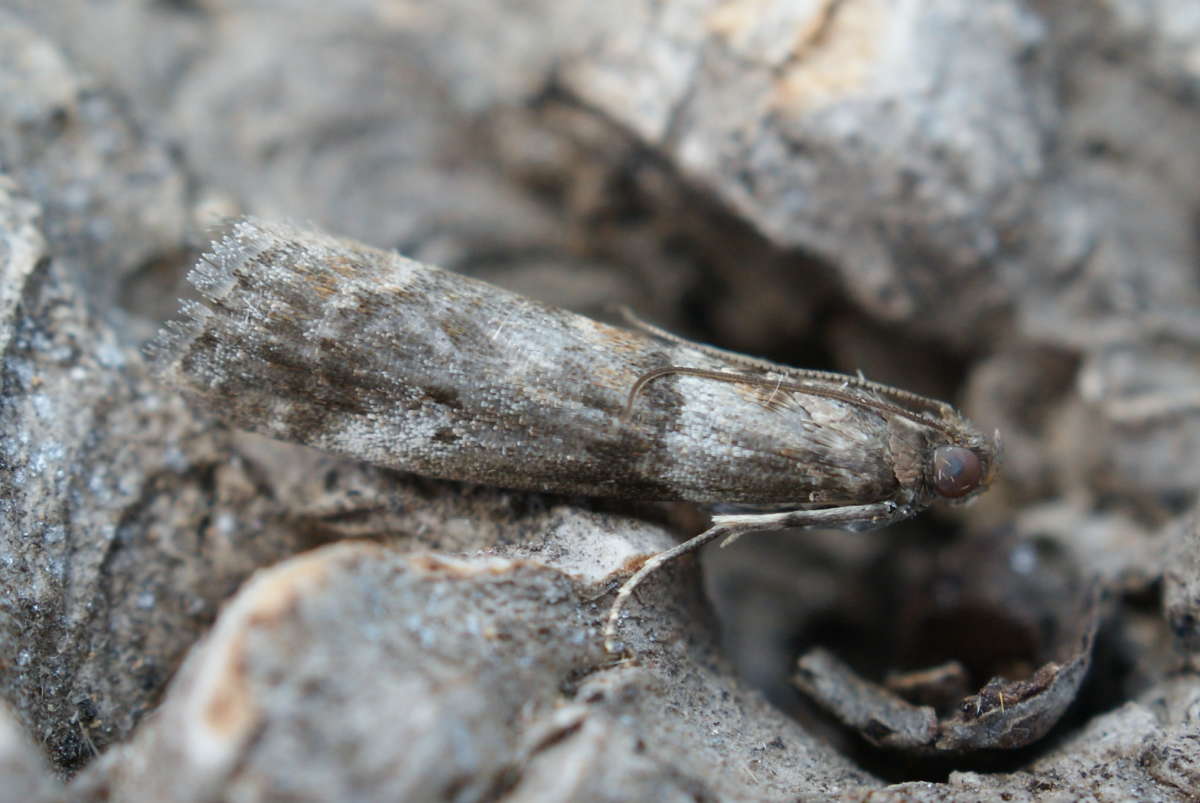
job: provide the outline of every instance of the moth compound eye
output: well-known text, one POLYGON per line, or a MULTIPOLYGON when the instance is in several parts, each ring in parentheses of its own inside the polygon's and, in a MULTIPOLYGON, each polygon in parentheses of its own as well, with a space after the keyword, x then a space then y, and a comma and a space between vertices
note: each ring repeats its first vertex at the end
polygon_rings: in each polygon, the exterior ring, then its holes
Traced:
POLYGON ((982 479, 983 467, 980 459, 976 453, 967 448, 956 446, 940 446, 935 449, 933 455, 934 487, 938 494, 947 498, 958 498, 966 495, 977 488, 982 479))

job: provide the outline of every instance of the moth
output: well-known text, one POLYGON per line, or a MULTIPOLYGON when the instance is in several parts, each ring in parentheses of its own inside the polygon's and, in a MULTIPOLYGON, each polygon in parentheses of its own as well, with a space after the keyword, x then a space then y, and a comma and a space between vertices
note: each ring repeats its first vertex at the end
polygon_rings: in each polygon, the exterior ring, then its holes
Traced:
POLYGON ((605 645, 612 651, 622 605, 639 582, 663 564, 720 537, 729 541, 747 532, 798 527, 874 528, 912 516, 937 499, 963 501, 987 489, 997 466, 997 445, 947 404, 853 376, 793 368, 694 343, 637 321, 633 328, 611 326, 396 254, 281 224, 244 219, 212 247, 189 276, 203 300, 187 303, 149 348, 164 377, 241 428, 386 466, 435 477, 534 491, 745 507, 749 512, 713 516, 711 529, 649 559, 619 588, 604 629, 605 645))

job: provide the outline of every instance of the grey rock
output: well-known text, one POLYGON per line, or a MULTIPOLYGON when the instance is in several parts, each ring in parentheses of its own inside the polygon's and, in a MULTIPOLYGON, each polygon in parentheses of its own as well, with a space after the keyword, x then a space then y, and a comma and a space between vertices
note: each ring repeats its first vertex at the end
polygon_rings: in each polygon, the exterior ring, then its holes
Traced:
POLYGON ((48 235, 49 250, 62 268, 77 275, 95 311, 109 316, 122 305, 135 305, 137 283, 154 280, 172 288, 187 249, 186 233, 191 229, 189 186, 176 155, 164 141, 154 136, 118 92, 78 71, 57 47, 0 8, 0 170, 20 182, 24 192, 41 205, 40 224, 48 235))
MULTIPOLYGON (((638 663, 612 662, 598 639, 605 608, 568 575, 542 562, 498 555, 461 558, 351 543, 316 550, 255 576, 226 607, 212 632, 183 665, 160 710, 130 744, 113 751, 77 779, 72 791, 82 800, 99 799, 100 789, 122 800, 292 799, 315 800, 446 799, 582 800, 731 798, 789 799, 798 787, 832 794, 870 779, 731 679, 701 633, 692 603, 655 590, 653 637, 640 639, 638 663)), ((592 540, 604 542, 603 530, 577 518, 562 529, 584 528, 592 540)))
POLYGON ((63 783, 52 775, 46 757, 33 743, 7 705, 0 705, 0 800, 4 803, 53 803, 64 799, 63 783))

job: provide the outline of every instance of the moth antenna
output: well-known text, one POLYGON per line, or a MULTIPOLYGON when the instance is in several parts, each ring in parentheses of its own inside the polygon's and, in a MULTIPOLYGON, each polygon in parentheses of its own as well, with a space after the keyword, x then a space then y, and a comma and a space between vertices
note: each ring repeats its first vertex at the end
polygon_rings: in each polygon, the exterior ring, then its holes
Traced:
POLYGON ((900 403, 905 403, 923 409, 944 420, 952 420, 956 415, 951 405, 881 383, 868 380, 860 370, 856 376, 851 376, 777 364, 768 360, 747 356, 706 344, 696 343, 652 324, 638 317, 628 305, 620 305, 615 310, 627 324, 662 340, 674 343, 712 355, 746 369, 777 373, 791 379, 812 379, 821 381, 842 382, 848 386, 872 392, 900 403))
MULTIPOLYGON (((673 374, 686 375, 734 384, 741 384, 829 398, 893 414, 932 428, 952 437, 954 433, 940 421, 886 401, 860 398, 844 390, 797 383, 788 383, 770 379, 719 371, 678 366, 669 366, 649 371, 640 376, 631 389, 622 414, 622 421, 631 419, 634 402, 648 384, 662 377, 673 374)), ((845 387, 874 392, 896 401, 905 401, 929 410, 936 410, 943 419, 952 408, 906 391, 901 391, 882 384, 834 373, 813 371, 809 375, 814 380, 839 382, 845 387)))

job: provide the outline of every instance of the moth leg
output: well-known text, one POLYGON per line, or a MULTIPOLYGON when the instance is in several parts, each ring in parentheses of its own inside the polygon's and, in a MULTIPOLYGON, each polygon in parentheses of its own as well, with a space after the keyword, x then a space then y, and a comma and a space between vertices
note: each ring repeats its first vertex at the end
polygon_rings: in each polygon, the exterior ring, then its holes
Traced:
POLYGON ((617 651, 616 630, 622 609, 627 599, 645 578, 669 561, 696 550, 713 540, 724 537, 723 547, 749 532, 770 531, 799 527, 845 526, 868 528, 895 520, 898 508, 896 502, 886 502, 811 510, 800 510, 777 513, 720 515, 714 516, 712 526, 700 534, 672 548, 653 555, 619 589, 609 611, 604 631, 605 650, 611 654, 617 651))
POLYGON ((713 525, 722 524, 737 528, 722 542, 721 547, 728 546, 745 533, 755 531, 770 531, 783 529, 827 526, 848 529, 871 529, 904 517, 896 515, 900 507, 894 502, 885 502, 810 510, 799 510, 757 514, 730 514, 713 516, 713 525))

